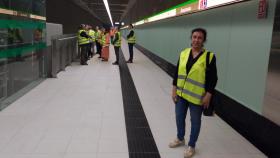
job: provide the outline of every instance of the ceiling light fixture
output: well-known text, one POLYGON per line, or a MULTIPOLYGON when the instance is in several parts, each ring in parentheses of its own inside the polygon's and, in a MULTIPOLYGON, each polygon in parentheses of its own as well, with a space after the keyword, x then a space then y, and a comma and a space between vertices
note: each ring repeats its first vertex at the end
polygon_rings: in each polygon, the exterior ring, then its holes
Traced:
POLYGON ((107 11, 108 15, 110 19, 111 25, 114 26, 113 24, 111 15, 109 7, 108 2, 107 0, 103 0, 105 7, 107 11))

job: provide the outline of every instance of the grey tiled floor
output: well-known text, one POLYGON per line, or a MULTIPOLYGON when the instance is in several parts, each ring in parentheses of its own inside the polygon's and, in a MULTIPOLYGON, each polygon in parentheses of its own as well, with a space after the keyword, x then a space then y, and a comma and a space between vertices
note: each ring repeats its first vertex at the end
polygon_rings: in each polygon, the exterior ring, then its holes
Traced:
MULTIPOLYGON (((109 63, 99 61, 96 56, 90 61, 88 66, 82 66, 74 64, 59 74, 57 79, 48 79, 5 109, 0 112, 0 158, 113 158, 128 158, 128 151, 123 108, 122 101, 122 96, 118 66, 111 65, 115 58, 113 49, 111 48, 109 63)), ((142 104, 149 123, 162 158, 182 158, 184 147, 173 149, 168 148, 168 142, 176 137, 174 111, 174 106, 170 97, 171 84, 172 80, 168 75, 135 49, 135 62, 128 65, 136 86, 142 104)), ((198 143, 198 153, 195 157, 220 158, 229 157, 260 158, 265 156, 218 117, 213 118, 203 118, 203 122, 201 134, 198 143)), ((127 46, 124 40, 123 49, 127 60, 128 58, 127 46)), ((187 136, 189 131, 189 118, 187 118, 187 136)))
POLYGON ((101 62, 96 56, 90 61, 88 66, 81 66, 74 63, 63 72, 59 73, 57 79, 48 79, 8 107, 0 112, 0 158, 108 158, 113 156, 116 158, 128 158, 128 152, 121 91, 119 72, 118 67, 111 64, 114 59, 114 53, 111 53, 111 57, 109 62, 101 62))

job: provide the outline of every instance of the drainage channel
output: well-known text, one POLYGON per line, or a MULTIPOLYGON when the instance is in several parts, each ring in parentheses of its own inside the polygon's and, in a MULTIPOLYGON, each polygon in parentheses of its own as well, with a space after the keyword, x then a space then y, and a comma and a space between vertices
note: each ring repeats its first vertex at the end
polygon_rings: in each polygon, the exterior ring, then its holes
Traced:
POLYGON ((124 110, 126 127, 127 137, 128 144, 129 158, 160 158, 160 155, 154 139, 146 117, 141 104, 138 94, 131 75, 125 60, 122 50, 120 48, 119 61, 119 66, 121 82, 123 101, 124 110))

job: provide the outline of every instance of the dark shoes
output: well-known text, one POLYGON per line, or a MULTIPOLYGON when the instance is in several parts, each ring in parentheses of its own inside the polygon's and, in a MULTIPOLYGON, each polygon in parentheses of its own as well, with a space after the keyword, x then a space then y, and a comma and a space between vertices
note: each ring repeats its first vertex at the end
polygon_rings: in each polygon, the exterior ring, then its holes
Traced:
POLYGON ((116 60, 116 62, 112 63, 114 65, 118 65, 119 64, 116 60))
POLYGON ((128 60, 128 61, 125 62, 127 63, 133 63, 133 61, 132 60, 128 60))

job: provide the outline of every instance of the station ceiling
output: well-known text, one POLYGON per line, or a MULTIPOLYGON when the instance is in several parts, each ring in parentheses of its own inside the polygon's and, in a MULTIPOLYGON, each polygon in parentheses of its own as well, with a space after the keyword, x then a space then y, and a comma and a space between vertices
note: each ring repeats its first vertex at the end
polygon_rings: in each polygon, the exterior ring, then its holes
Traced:
MULTIPOLYGON (((125 22, 125 24, 132 23, 142 19, 143 18, 159 12, 186 1, 187 0, 108 0, 109 6, 111 13, 113 22, 125 22)), ((110 20, 105 7, 103 0, 71 0, 74 1, 74 2, 85 10, 86 10, 96 18, 106 24, 111 24, 110 20)))
MULTIPOLYGON (((83 7, 81 4, 80 6, 87 10, 93 15, 101 21, 106 24, 111 24, 110 20, 105 7, 103 0, 79 0, 81 1, 80 4, 83 3, 84 3, 83 7)), ((113 22, 119 22, 121 18, 126 11, 127 7, 128 9, 129 2, 130 0, 108 0, 110 10, 113 22)), ((77 0, 73 0, 77 2, 79 1, 77 0)))

